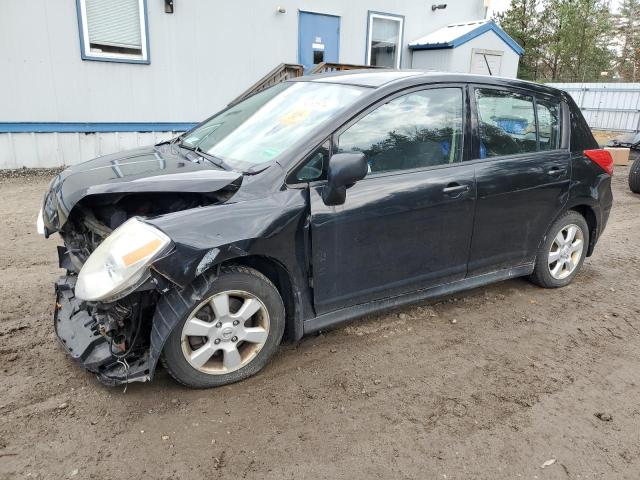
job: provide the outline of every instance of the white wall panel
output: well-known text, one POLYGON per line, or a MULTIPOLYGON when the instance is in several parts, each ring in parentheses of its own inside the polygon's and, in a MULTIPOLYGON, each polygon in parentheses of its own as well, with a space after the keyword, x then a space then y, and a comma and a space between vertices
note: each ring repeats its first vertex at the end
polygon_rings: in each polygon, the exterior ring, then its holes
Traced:
POLYGON ((108 132, 87 134, 83 133, 6 133, 0 134, 0 169, 7 169, 27 167, 32 168, 48 168, 75 164, 101 156, 121 151, 155 144, 175 137, 177 132, 108 132))
POLYGON ((0 134, 0 168, 17 168, 15 161, 13 142, 12 134, 0 134))

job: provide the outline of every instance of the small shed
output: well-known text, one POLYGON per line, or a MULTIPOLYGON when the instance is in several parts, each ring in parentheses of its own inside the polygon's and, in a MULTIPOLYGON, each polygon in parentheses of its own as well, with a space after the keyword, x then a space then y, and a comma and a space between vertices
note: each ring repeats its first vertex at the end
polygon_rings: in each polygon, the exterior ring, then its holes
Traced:
POLYGON ((472 22, 458 23, 448 25, 410 43, 409 48, 412 52, 412 68, 439 71, 488 75, 516 78, 520 56, 524 54, 524 49, 519 45, 503 30, 494 22, 490 20, 481 20, 472 22))

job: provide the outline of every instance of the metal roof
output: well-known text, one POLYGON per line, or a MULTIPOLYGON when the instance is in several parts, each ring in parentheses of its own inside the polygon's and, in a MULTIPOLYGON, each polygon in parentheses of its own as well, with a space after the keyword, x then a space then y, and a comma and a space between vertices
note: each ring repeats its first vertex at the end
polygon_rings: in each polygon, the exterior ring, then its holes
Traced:
POLYGON ((518 44, 492 20, 480 20, 478 21, 452 24, 435 31, 410 43, 409 48, 413 50, 455 48, 487 32, 492 31, 500 38, 516 53, 521 56, 525 50, 518 44))

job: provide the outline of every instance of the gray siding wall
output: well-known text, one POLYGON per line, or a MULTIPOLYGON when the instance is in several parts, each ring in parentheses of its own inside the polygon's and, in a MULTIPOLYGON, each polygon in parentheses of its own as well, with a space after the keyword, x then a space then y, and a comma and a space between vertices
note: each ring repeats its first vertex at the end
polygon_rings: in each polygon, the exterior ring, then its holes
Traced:
POLYGON ((446 10, 431 11, 431 2, 413 0, 177 0, 175 14, 164 14, 164 0, 147 0, 151 65, 88 61, 81 60, 75 0, 0 0, 0 122, 196 122, 212 114, 281 62, 298 63, 298 11, 302 10, 341 16, 340 62, 362 64, 365 60, 368 10, 405 15, 402 66, 408 68, 411 64, 410 52, 405 46, 411 41, 450 23, 480 19, 484 15, 483 0, 448 0, 446 10), (277 5, 287 8, 285 14, 276 14, 277 5))

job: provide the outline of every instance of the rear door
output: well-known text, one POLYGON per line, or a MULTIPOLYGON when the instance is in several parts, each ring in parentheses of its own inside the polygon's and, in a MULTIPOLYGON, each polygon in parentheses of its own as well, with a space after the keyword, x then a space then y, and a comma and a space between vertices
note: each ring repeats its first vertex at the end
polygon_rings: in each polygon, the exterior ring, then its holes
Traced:
POLYGON ((468 275, 472 276, 533 261, 538 247, 550 223, 562 209, 567 200, 570 182, 570 152, 561 137, 562 110, 560 99, 534 94, 525 90, 513 90, 483 86, 474 86, 471 94, 475 136, 474 160, 477 189, 477 199, 468 275))
POLYGON ((460 86, 443 88, 421 89, 396 95, 371 109, 334 136, 334 152, 362 152, 366 154, 370 170, 366 177, 347 190, 346 202, 339 206, 326 206, 322 199, 322 184, 310 188, 312 252, 315 304, 317 312, 321 313, 464 278, 469 250, 475 197, 474 166, 463 163, 464 89, 460 86))

